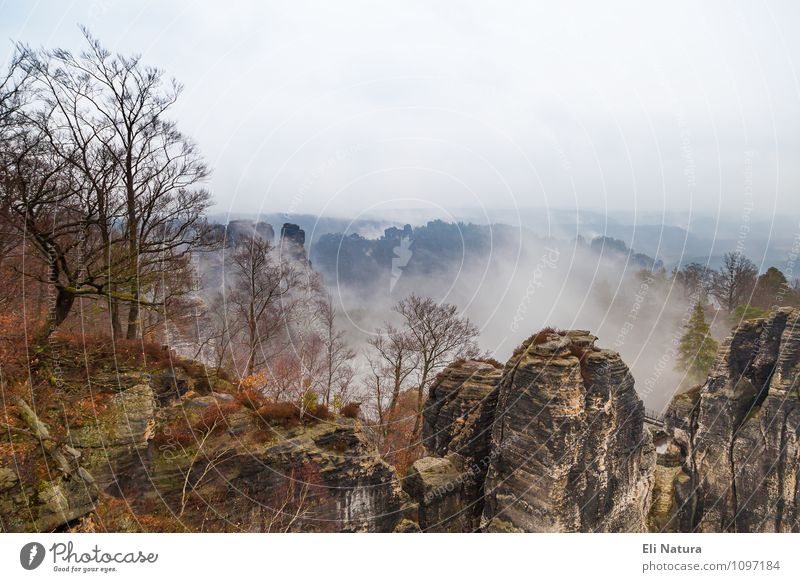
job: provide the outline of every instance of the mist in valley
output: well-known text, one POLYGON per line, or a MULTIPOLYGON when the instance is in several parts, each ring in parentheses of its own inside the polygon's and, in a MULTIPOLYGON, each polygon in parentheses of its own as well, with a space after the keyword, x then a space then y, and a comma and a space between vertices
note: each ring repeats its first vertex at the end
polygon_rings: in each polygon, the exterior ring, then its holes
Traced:
POLYGON ((444 257, 418 256, 413 238, 401 240, 395 247, 391 264, 371 273, 372 279, 368 284, 348 278, 341 264, 315 264, 342 314, 350 341, 362 348, 384 322, 397 322, 391 307, 399 300, 412 293, 430 297, 441 303, 455 304, 480 330, 479 346, 489 355, 503 363, 524 339, 544 327, 588 330, 598 337, 598 347, 618 351, 631 369, 638 390, 647 407, 659 410, 667 404, 684 380, 683 375, 675 370, 676 346, 693 305, 680 286, 663 271, 659 262, 631 256, 578 238, 539 237, 527 230, 488 226, 489 250, 476 253, 464 247, 443 251, 444 257))

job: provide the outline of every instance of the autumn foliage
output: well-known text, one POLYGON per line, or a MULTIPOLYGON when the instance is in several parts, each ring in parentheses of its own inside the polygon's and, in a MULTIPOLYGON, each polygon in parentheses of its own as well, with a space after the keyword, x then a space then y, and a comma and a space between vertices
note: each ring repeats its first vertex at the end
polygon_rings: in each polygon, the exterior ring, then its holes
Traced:
POLYGON ((360 411, 360 405, 353 403, 348 403, 342 407, 340 412, 343 417, 354 419, 359 417, 360 411))
POLYGON ((259 418, 267 424, 275 424, 283 426, 285 428, 291 428, 300 424, 300 409, 295 404, 288 402, 268 402, 258 408, 256 412, 259 418))
POLYGON ((400 476, 405 476, 413 462, 424 456, 424 449, 420 440, 414 437, 413 432, 416 415, 416 394, 412 391, 407 391, 401 394, 397 406, 394 410, 387 413, 382 431, 382 436, 379 440, 379 452, 390 464, 394 465, 400 476))

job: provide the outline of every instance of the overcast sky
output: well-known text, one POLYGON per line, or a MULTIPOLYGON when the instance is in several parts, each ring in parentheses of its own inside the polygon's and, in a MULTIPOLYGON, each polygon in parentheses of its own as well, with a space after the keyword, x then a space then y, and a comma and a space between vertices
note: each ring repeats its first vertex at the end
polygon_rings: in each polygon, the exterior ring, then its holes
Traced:
POLYGON ((142 53, 148 63, 160 66, 186 86, 174 115, 183 130, 197 141, 214 171, 211 185, 219 211, 270 211, 362 215, 403 207, 453 208, 576 207, 598 210, 727 212, 800 213, 800 96, 798 78, 800 2, 442 2, 268 1, 255 3, 98 0, 85 2, 0 0, 0 35, 8 42, 2 56, 7 57, 14 39, 36 46, 81 48, 80 22, 112 50, 142 53))

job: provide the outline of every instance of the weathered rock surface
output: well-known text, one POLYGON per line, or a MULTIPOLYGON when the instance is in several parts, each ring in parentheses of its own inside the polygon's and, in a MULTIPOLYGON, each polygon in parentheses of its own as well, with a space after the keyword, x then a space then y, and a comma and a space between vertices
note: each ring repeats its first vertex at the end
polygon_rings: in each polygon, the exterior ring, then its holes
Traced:
POLYGON ((416 489, 409 493, 420 503, 421 516, 420 525, 424 531, 432 531, 433 522, 423 513, 432 513, 438 516, 437 522, 446 523, 449 530, 456 528, 467 532, 478 531, 484 504, 483 486, 490 459, 490 443, 499 383, 503 368, 483 361, 455 362, 442 372, 431 387, 424 411, 423 440, 426 449, 438 457, 444 457, 458 476, 450 492, 439 489, 426 492, 426 496, 420 500, 416 489), (459 506, 453 504, 454 496, 459 498, 459 506))
POLYGON ((116 386, 95 386, 95 393, 71 404, 84 410, 83 419, 48 439, 45 454, 38 440, 19 429, 8 442, 0 442, 0 531, 51 531, 78 523, 81 531, 394 531, 407 500, 394 469, 379 458, 375 445, 359 421, 342 418, 304 423, 290 429, 264 420, 252 410, 236 404, 230 396, 219 394, 186 398, 158 407, 157 388, 161 385, 148 374, 122 373, 116 386), (204 428, 203 419, 217 410, 221 414, 212 431, 204 428))
POLYGON ((529 340, 507 364, 500 386, 492 438, 492 459, 485 485, 486 502, 483 530, 488 531, 644 531, 652 486, 655 456, 651 435, 643 428, 644 408, 634 389, 634 381, 618 354, 594 347, 595 337, 585 332, 573 331, 560 334, 538 334, 529 340))
POLYGON ((24 442, 0 443, 0 522, 0 531, 48 531, 77 518, 93 510, 99 493, 94 479, 84 465, 81 452, 56 438, 50 428, 22 398, 16 404, 17 411, 27 428, 16 427, 14 433, 25 435, 24 442))
POLYGON ((416 462, 412 478, 427 485, 405 488, 420 505, 420 526, 426 531, 429 513, 452 528, 462 524, 467 531, 644 531, 655 469, 655 452, 650 434, 643 426, 644 408, 634 389, 633 379, 618 354, 593 347, 596 339, 585 331, 543 332, 527 340, 502 370, 483 362, 457 362, 445 371, 433 386, 425 410, 424 436, 426 448, 437 457, 438 465, 427 459, 416 462), (453 505, 461 502, 461 512, 453 505), (461 489, 451 484, 460 481, 461 489), (432 466, 440 470, 432 475, 432 466))
POLYGON ((449 459, 437 457, 425 457, 414 462, 403 481, 403 489, 419 503, 418 518, 419 529, 424 532, 453 532, 457 533, 468 531, 467 516, 468 505, 462 494, 462 473, 449 459))
POLYGON ((142 468, 148 456, 148 448, 155 426, 155 395, 148 375, 132 375, 129 379, 133 385, 118 391, 106 398, 101 405, 95 408, 96 413, 79 426, 71 429, 66 438, 74 448, 80 451, 83 464, 88 466, 101 491, 118 496, 125 480, 142 468))
POLYGON ((161 501, 195 529, 210 531, 346 531, 391 532, 401 517, 401 507, 406 498, 393 468, 380 459, 374 446, 356 420, 340 419, 287 429, 276 426, 263 430, 251 411, 243 410, 228 417, 225 428, 201 443, 175 444, 166 439, 152 448, 152 463, 148 471, 151 487, 141 483, 141 508, 161 501), (188 482, 192 492, 191 496, 184 495, 184 486, 188 482))
POLYGON ((21 399, 6 410, 0 446, 0 531, 49 531, 69 528, 84 531, 368 531, 380 532, 565 531, 699 531, 800 532, 800 309, 778 309, 767 318, 743 322, 722 345, 707 382, 672 399, 662 427, 667 439, 657 456, 630 373, 616 353, 594 347, 596 339, 587 332, 540 332, 525 342, 504 367, 483 361, 454 362, 434 382, 424 409, 423 438, 429 456, 415 461, 401 484, 393 468, 380 459, 372 435, 359 421, 339 418, 282 424, 263 418, 229 394, 196 389, 197 379, 131 370, 95 375, 88 387, 69 387, 64 399, 40 397, 35 411, 21 399))
POLYGON ((769 317, 743 322, 722 345, 708 379, 695 395, 692 405, 685 396, 672 402, 667 424, 682 455, 684 478, 683 486, 675 489, 679 526, 682 531, 711 531, 762 532, 800 531, 798 472, 800 468, 800 399, 798 395, 798 376, 800 372, 800 310, 787 308, 775 310, 769 317))

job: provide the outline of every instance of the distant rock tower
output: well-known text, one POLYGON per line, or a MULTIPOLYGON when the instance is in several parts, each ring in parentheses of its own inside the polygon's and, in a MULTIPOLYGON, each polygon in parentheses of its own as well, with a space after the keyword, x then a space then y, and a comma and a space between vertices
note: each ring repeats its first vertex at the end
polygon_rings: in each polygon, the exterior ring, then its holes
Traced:
POLYGON ((305 241, 305 232, 298 225, 285 222, 281 229, 280 242, 280 251, 282 256, 287 256, 307 263, 306 251, 304 247, 305 241))

